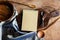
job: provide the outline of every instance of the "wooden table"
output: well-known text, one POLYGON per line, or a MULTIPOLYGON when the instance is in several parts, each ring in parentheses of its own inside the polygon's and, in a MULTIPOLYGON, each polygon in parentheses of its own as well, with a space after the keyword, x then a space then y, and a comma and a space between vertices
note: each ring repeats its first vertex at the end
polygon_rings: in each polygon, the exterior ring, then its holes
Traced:
MULTIPOLYGON (((41 6, 45 6, 45 5, 54 7, 56 9, 60 8, 60 0, 9 0, 11 1, 20 2, 28 4, 32 4, 36 5, 36 8, 40 8, 41 6)), ((59 20, 54 23, 54 24, 44 31, 45 33, 45 38, 44 36, 45 40, 60 40, 60 18, 59 20)), ((25 6, 26 7, 22 7, 22 5, 13 4, 17 9, 17 10, 20 15, 21 8, 24 8, 27 9, 25 8, 29 9, 29 8, 25 6)), ((20 24, 21 21, 20 18, 21 18, 19 14, 17 18, 18 19, 18 23, 20 26, 21 22, 20 24)), ((58 17, 50 19, 49 23, 50 21, 51 23, 51 21, 56 19, 58 17)))

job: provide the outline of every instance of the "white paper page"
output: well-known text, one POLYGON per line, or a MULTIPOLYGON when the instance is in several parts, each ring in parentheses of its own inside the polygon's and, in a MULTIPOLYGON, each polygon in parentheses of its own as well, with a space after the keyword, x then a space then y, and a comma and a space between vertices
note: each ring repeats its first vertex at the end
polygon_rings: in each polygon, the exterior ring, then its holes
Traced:
POLYGON ((38 11, 34 10, 23 10, 23 14, 22 25, 22 30, 29 31, 37 31, 37 27, 38 15, 38 11))

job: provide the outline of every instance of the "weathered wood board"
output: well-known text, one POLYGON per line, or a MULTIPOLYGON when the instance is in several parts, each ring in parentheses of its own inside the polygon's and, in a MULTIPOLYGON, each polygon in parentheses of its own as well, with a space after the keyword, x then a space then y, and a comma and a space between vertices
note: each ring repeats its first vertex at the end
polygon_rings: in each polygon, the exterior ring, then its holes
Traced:
MULTIPOLYGON (((20 2, 28 4, 32 4, 36 5, 37 8, 41 8, 39 7, 44 6, 46 5, 54 7, 56 9, 60 8, 60 0, 9 0, 11 1, 20 2)), ((51 26, 46 30, 45 31, 45 35, 44 39, 47 40, 60 40, 60 18, 58 21, 51 26)), ((29 9, 29 8, 25 6, 26 7, 23 7, 20 5, 13 4, 17 9, 18 12, 20 12, 21 8, 25 8, 29 9)), ((52 20, 50 22, 54 19, 56 18, 53 18, 49 20, 52 20)), ((20 20, 19 18, 18 20, 20 20)))

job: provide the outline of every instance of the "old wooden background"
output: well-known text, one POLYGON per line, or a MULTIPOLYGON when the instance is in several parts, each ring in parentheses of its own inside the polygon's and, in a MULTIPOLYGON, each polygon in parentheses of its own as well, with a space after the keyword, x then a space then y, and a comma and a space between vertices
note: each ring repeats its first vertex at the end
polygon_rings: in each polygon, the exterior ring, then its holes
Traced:
MULTIPOLYGON (((40 8, 42 6, 46 5, 54 7, 56 9, 60 8, 60 0, 9 0, 7 1, 12 1, 19 2, 27 4, 32 4, 36 5, 36 8, 40 8)), ((54 24, 44 31, 45 32, 45 36, 44 39, 47 40, 60 40, 60 19, 58 20, 56 20, 58 21, 54 23, 54 24)), ((20 13, 21 9, 30 9, 28 7, 20 5, 14 4, 13 4, 17 9, 18 13, 20 13)), ((57 17, 50 19, 50 22, 54 21, 57 17)), ((20 18, 20 15, 17 17, 20 18)), ((20 20, 19 18, 18 22, 20 20)), ((19 22, 19 24, 20 24, 20 23, 19 22)))

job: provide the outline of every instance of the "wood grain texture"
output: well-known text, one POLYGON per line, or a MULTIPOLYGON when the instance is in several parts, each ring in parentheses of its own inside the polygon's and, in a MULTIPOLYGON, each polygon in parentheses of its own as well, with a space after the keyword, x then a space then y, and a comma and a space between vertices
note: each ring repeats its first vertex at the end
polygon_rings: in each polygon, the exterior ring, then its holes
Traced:
MULTIPOLYGON (((36 5, 36 8, 40 8, 40 7, 44 6, 48 5, 46 6, 51 6, 55 8, 56 9, 60 8, 60 0, 9 0, 11 1, 20 2, 28 4, 32 4, 36 5)), ((46 30, 43 32, 45 32, 45 36, 44 39, 47 40, 60 40, 60 18, 58 21, 51 26, 46 30)), ((25 8, 30 9, 27 7, 23 7, 20 5, 13 4, 17 9, 18 12, 20 12, 21 8, 25 8)), ((53 18, 49 20, 52 20, 50 22, 56 18, 53 18)), ((20 20, 19 18, 18 20, 20 20)), ((19 17, 19 16, 18 15, 18 17, 19 17)))

